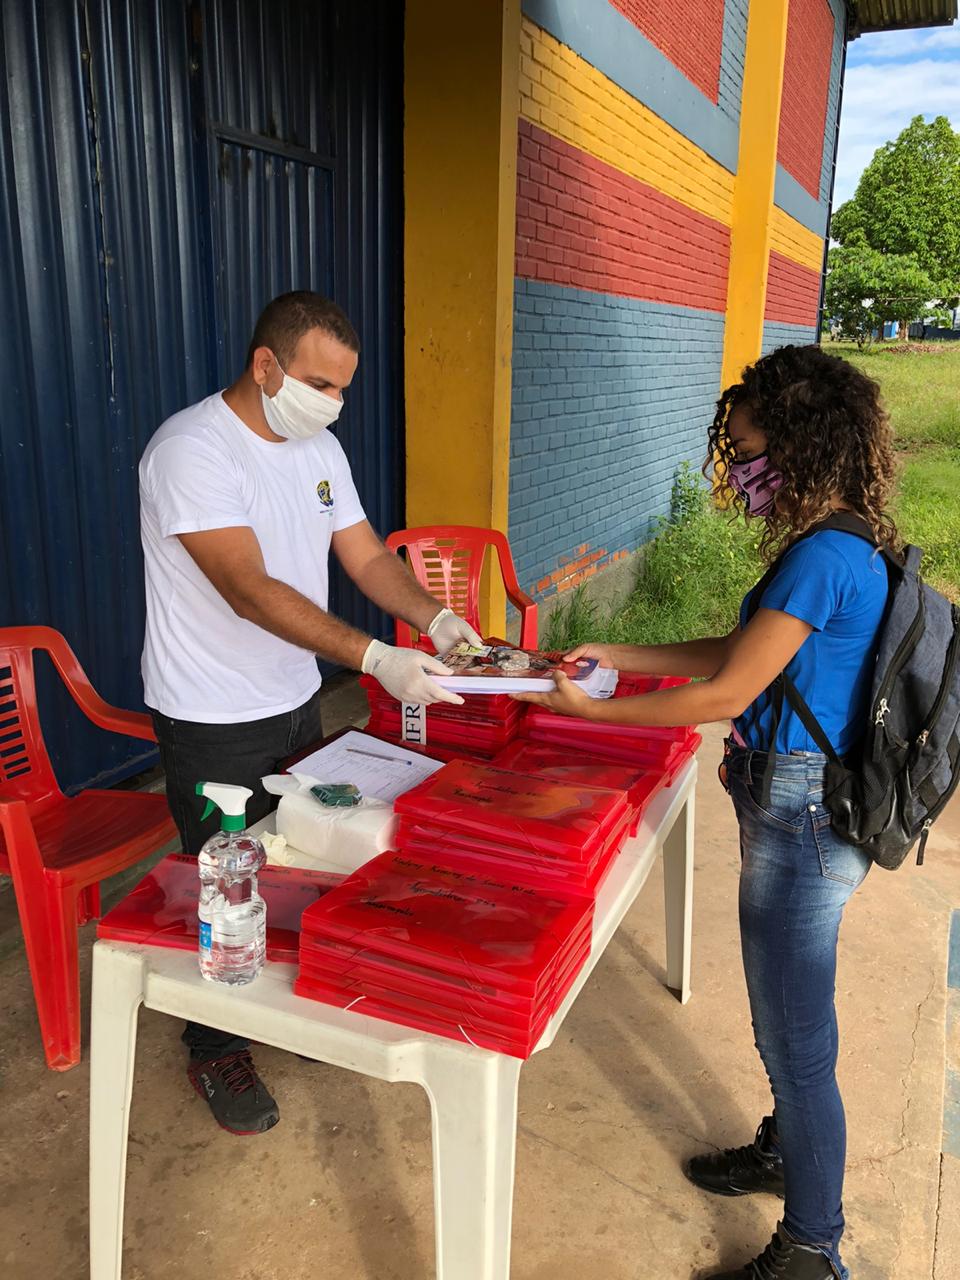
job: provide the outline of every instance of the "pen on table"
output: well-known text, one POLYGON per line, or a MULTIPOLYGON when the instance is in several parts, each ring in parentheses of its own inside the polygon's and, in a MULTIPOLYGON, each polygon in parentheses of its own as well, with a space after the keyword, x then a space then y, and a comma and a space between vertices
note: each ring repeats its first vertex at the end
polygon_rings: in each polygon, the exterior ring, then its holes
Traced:
POLYGON ((384 756, 376 753, 355 748, 348 747, 344 749, 349 753, 356 754, 392 763, 404 764, 408 767, 412 765, 413 761, 391 756, 384 756))

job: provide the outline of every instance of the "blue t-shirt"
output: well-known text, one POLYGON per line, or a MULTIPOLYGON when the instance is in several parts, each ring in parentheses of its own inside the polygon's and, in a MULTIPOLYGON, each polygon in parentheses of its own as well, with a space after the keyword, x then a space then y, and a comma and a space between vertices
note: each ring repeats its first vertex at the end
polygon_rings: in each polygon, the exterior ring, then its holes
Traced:
MULTIPOLYGON (((796 544, 786 555, 777 573, 762 595, 760 607, 784 612, 808 623, 813 629, 786 669, 840 756, 850 751, 862 737, 875 664, 879 630, 888 597, 888 577, 883 555, 858 535, 825 529, 796 544)), ((733 725, 749 748, 770 750, 771 706, 765 693, 733 725)), ((815 752, 819 749, 785 701, 777 738, 776 753, 787 754, 794 750, 815 752)), ((740 626, 746 625, 746 610, 752 591, 741 605, 740 626)))

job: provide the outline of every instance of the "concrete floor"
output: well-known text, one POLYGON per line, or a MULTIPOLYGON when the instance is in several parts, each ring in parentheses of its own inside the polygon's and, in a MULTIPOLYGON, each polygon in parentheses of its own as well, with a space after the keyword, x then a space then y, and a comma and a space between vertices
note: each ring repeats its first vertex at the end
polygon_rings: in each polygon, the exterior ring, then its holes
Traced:
MULTIPOLYGON (((769 1198, 719 1199, 699 1193, 680 1174, 681 1160, 699 1149, 748 1141, 770 1100, 753 1046, 739 956, 736 919, 738 855, 732 811, 713 774, 721 734, 712 728, 705 734, 698 816, 693 999, 683 1008, 665 988, 661 883, 657 869, 549 1051, 532 1059, 522 1070, 512 1273, 516 1280, 685 1280, 696 1266, 740 1263, 762 1247, 777 1221, 779 1202, 769 1198)), ((178 1024, 159 1013, 141 1014, 128 1169, 125 1280, 172 1280, 194 1275, 220 1280, 423 1280, 434 1274, 429 1121, 427 1099, 416 1086, 381 1084, 262 1047, 255 1059, 282 1106, 282 1123, 266 1136, 239 1140, 217 1129, 185 1078, 178 1024)), ((873 873, 848 908, 843 931, 838 996, 842 1036, 840 1074, 849 1111, 846 1259, 854 1280, 957 1280, 960 1193, 956 1159, 941 1155, 948 927, 951 909, 960 906, 960 803, 933 830, 925 868, 873 873)), ((65 1075, 48 1072, 42 1064, 31 993, 10 892, 0 895, 0 1057, 5 1137, 0 1158, 0 1270, 7 1280, 77 1280, 86 1275, 87 1061, 65 1075)), ((348 686, 330 706, 328 729, 363 709, 348 686)), ((82 931, 82 974, 87 992, 93 926, 82 931)))

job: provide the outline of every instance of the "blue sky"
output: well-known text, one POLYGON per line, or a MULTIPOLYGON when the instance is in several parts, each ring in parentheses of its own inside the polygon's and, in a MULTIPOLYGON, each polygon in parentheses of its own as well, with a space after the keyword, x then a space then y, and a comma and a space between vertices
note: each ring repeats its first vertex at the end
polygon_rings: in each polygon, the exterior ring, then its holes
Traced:
POLYGON ((862 36, 849 43, 838 152, 834 208, 853 195, 860 176, 878 147, 895 138, 915 114, 922 114, 929 120, 940 114, 948 116, 955 130, 960 131, 960 24, 945 28, 881 33, 862 36))

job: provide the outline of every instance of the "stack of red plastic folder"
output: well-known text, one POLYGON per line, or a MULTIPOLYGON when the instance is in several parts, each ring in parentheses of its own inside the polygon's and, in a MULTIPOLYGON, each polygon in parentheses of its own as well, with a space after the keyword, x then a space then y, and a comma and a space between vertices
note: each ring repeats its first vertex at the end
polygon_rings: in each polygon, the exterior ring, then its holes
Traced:
POLYGON ((294 988, 296 994, 518 1057, 528 1058, 571 986, 590 950, 593 904, 588 898, 517 885, 506 869, 482 871, 460 861, 390 852, 380 855, 303 913, 299 973, 294 988))
POLYGON ((406 852, 427 857, 449 854, 468 859, 473 865, 512 876, 516 882, 535 886, 552 885, 592 895, 632 827, 635 813, 626 792, 558 778, 533 776, 461 759, 451 763, 395 801, 398 846, 406 852))
MULTIPOLYGON (((565 750, 572 759, 576 753, 588 753, 596 758, 625 764, 660 774, 664 785, 669 786, 699 747, 702 739, 692 726, 668 728, 594 722, 576 717, 564 716, 532 706, 521 724, 521 737, 565 750)), ((614 698, 632 697, 689 683, 685 678, 628 674, 620 676, 614 698)))
MULTIPOLYGON (((462 757, 490 759, 517 737, 526 706, 505 694, 493 695, 465 695, 463 705, 437 703, 426 707, 427 740, 425 746, 428 754, 445 759, 462 757)), ((396 743, 402 743, 402 708, 400 702, 390 696, 376 680, 369 676, 360 678, 366 692, 370 711, 370 719, 367 729, 371 734, 396 743)))
POLYGON ((519 773, 625 792, 633 813, 630 835, 636 834, 645 809, 651 800, 669 782, 664 771, 652 764, 630 764, 588 754, 584 752, 530 739, 519 739, 500 753, 493 762, 496 767, 519 773))
MULTIPOLYGON (((144 879, 99 921, 98 938, 141 943, 186 950, 198 951, 198 903, 200 886, 196 858, 178 854, 163 858, 144 879)), ((267 866, 258 873, 258 889, 266 904, 266 957, 273 961, 296 963, 299 955, 300 920, 304 911, 343 881, 344 876, 300 868, 267 866)))

